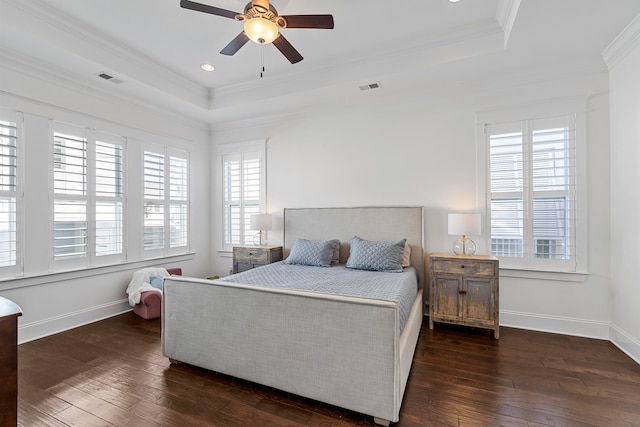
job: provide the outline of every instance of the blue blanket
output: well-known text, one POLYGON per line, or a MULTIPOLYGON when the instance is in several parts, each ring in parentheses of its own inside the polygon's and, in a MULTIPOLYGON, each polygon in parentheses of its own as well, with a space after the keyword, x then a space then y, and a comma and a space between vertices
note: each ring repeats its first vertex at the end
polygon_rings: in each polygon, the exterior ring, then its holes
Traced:
POLYGON ((399 309, 400 333, 404 328, 417 294, 417 274, 413 267, 404 268, 402 273, 393 273, 356 270, 347 268, 343 265, 328 267, 318 267, 294 265, 286 265, 282 261, 265 266, 256 268, 220 279, 221 280, 240 284, 266 286, 265 287, 313 291, 350 296, 366 297, 397 302, 399 309))

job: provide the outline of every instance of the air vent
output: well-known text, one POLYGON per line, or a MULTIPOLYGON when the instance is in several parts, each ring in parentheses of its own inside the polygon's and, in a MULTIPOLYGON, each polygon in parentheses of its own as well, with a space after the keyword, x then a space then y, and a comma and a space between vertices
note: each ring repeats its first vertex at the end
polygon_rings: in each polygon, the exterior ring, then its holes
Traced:
POLYGON ((97 76, 108 81, 115 84, 119 84, 124 82, 123 80, 116 78, 108 74, 104 73, 101 73, 97 76))
POLYGON ((363 91, 375 89, 379 89, 381 86, 379 82, 375 82, 359 86, 360 90, 363 91))

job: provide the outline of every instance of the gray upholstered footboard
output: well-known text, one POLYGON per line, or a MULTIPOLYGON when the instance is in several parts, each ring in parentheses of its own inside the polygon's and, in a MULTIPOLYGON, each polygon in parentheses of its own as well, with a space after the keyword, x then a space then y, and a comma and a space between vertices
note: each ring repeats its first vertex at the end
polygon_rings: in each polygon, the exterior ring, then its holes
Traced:
POLYGON ((404 343, 411 353, 401 357, 397 307, 394 302, 292 291, 262 289, 189 278, 172 277, 165 279, 162 324, 163 351, 167 357, 373 416, 381 420, 397 421, 408 370, 400 364, 402 358, 411 360, 422 316, 420 300, 410 327, 412 343, 404 343))

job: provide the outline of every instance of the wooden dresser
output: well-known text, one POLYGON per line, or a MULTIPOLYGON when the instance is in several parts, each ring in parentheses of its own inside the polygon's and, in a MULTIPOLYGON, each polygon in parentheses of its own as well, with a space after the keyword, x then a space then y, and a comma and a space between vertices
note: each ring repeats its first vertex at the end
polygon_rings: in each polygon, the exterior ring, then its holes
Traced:
POLYGON ((0 427, 17 426, 17 393, 18 389, 17 374, 17 317, 23 315, 20 307, 12 301, 0 296, 0 427))
POLYGON ((483 328, 494 329, 494 338, 499 339, 499 263, 496 257, 479 255, 469 256, 460 256, 445 254, 429 254, 430 289, 429 310, 429 326, 432 330, 435 322, 441 322, 483 328))
POLYGON ((283 260, 283 246, 245 246, 243 247, 233 247, 233 274, 275 262, 283 260))

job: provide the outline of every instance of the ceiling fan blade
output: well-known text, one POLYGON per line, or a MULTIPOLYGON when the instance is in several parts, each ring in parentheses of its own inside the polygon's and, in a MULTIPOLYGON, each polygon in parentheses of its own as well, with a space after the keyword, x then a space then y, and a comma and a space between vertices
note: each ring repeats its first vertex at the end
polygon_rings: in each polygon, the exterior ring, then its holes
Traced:
POLYGON ((186 0, 181 0, 180 5, 183 8, 192 10, 211 14, 229 18, 234 19, 239 13, 215 7, 186 0))
POLYGON ((232 56, 242 47, 249 41, 249 39, 244 32, 242 32, 232 40, 220 53, 225 55, 232 56))
POLYGON ((296 50, 281 33, 272 43, 292 64, 294 64, 301 61, 303 58, 300 53, 296 50))
POLYGON ((334 23, 333 16, 329 14, 330 15, 289 15, 281 16, 286 22, 286 28, 302 28, 325 29, 334 29, 334 23))

